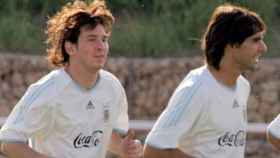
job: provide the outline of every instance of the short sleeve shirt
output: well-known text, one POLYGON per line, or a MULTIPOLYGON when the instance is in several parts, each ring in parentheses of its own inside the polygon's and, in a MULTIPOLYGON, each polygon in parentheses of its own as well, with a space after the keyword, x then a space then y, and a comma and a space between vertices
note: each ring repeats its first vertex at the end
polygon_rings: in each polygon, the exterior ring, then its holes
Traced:
POLYGON ((146 143, 154 147, 164 149, 177 148, 186 153, 197 158, 243 158, 244 156, 247 122, 246 110, 250 87, 248 82, 244 77, 239 76, 235 87, 231 88, 227 87, 216 80, 209 71, 206 66, 203 66, 190 72, 175 90, 166 108, 162 113, 151 131, 147 136, 146 143))
POLYGON ((53 71, 34 84, 30 86, 25 94, 14 108, 0 132, 0 141, 9 142, 28 142, 33 149, 39 152, 52 157, 75 158, 81 157, 86 158, 104 158, 111 135, 113 129, 126 132, 128 128, 127 101, 125 92, 119 81, 110 73, 104 70, 99 70, 99 77, 94 87, 88 90, 83 89, 75 83, 65 71, 64 69, 59 69, 53 71))

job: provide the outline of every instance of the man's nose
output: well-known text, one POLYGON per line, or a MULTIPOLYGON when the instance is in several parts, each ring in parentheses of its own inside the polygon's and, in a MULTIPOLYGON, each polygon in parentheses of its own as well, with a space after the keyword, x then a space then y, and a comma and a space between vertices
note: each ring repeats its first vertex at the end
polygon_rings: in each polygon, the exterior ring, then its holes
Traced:
POLYGON ((259 48, 261 53, 266 53, 268 48, 267 47, 266 43, 264 42, 263 41, 259 48))

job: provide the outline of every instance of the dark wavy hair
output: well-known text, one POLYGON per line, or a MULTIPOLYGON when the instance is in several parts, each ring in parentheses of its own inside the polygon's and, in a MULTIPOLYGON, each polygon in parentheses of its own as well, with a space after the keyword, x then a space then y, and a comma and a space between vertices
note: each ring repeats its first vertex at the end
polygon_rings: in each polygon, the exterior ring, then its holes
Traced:
POLYGON ((258 14, 245 8, 244 8, 230 4, 223 4, 215 9, 209 21, 206 31, 203 36, 202 39, 201 47, 204 51, 206 59, 207 64, 214 67, 215 69, 219 70, 220 66, 220 62, 224 55, 224 50, 227 44, 234 46, 239 46, 243 43, 245 39, 254 34, 258 32, 265 31, 267 26, 265 24, 258 14))

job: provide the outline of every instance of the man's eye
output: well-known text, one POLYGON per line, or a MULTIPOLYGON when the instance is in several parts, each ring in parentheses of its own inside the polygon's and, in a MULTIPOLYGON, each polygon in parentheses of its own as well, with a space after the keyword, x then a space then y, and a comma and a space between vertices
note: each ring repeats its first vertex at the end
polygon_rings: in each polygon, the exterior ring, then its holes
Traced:
POLYGON ((104 42, 108 42, 109 39, 107 38, 103 38, 102 41, 104 42))
POLYGON ((253 41, 257 42, 263 39, 259 38, 254 38, 253 41))

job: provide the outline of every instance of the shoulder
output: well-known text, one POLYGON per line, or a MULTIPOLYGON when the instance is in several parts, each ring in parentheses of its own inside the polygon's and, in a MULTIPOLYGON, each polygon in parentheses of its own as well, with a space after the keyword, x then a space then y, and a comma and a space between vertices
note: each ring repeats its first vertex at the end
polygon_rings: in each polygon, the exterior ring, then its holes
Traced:
POLYGON ((118 81, 117 77, 115 75, 108 71, 103 69, 102 68, 99 72, 101 78, 107 80, 117 80, 118 81))
MULTIPOLYGON (((200 68, 190 71, 188 74, 179 85, 175 90, 170 100, 168 105, 171 106, 180 106, 181 103, 185 103, 188 104, 192 103, 192 104, 200 102, 198 103, 201 103, 206 102, 208 97, 207 98, 206 91, 207 87, 203 85, 205 85, 205 77, 204 70, 200 68)), ((197 107, 199 106, 197 105, 196 105, 197 107)))
POLYGON ((190 71, 188 74, 183 80, 178 87, 180 89, 187 90, 191 88, 194 89, 198 89, 202 90, 205 84, 206 81, 207 83, 207 70, 205 66, 203 66, 198 68, 197 68, 190 71))
POLYGON ((241 75, 239 76, 237 81, 239 85, 243 87, 249 91, 250 91, 250 85, 249 81, 243 76, 241 75))
POLYGON ((103 70, 100 70, 99 74, 100 76, 100 80, 106 84, 107 86, 111 86, 113 88, 123 88, 122 84, 121 83, 117 77, 113 74, 112 73, 102 69, 103 70))
POLYGON ((242 75, 240 75, 238 79, 238 81, 247 86, 250 87, 250 84, 248 80, 242 75))
POLYGON ((63 83, 65 83, 66 84, 68 80, 65 73, 63 69, 57 69, 52 71, 46 75, 44 76, 36 82, 30 85, 30 88, 33 89, 38 89, 51 90, 53 88, 58 88, 64 85, 63 83), (58 87, 56 86, 61 85, 58 87))
POLYGON ((195 82, 201 82, 205 80, 209 75, 208 71, 206 67, 207 66, 203 66, 198 68, 197 68, 190 71, 186 77, 185 76, 184 80, 195 82))
POLYGON ((49 100, 53 97, 57 95, 62 88, 67 84, 67 79, 62 69, 57 69, 59 70, 54 70, 49 73, 36 82, 30 85, 27 90, 23 98, 27 104, 40 103, 45 102, 49 100))

